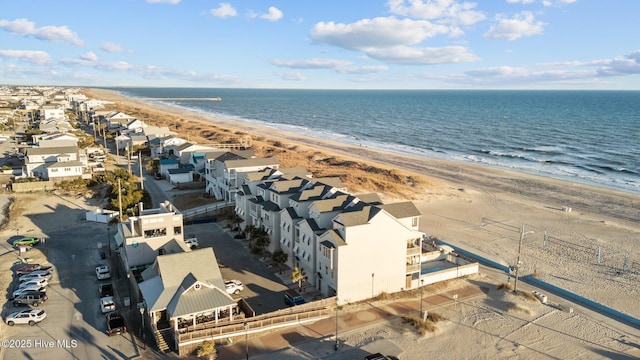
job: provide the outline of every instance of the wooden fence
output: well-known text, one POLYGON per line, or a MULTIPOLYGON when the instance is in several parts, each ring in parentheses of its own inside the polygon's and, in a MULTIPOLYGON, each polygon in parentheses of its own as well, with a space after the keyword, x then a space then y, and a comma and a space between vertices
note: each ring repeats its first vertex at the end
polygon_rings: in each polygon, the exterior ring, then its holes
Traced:
POLYGON ((192 331, 177 334, 179 353, 183 353, 187 349, 191 349, 194 344, 209 340, 217 340, 258 333, 282 327, 293 326, 303 323, 316 321, 333 315, 335 304, 335 296, 286 309, 260 315, 255 317, 236 320, 217 326, 214 325, 208 328, 204 324, 199 328, 197 327, 192 331))

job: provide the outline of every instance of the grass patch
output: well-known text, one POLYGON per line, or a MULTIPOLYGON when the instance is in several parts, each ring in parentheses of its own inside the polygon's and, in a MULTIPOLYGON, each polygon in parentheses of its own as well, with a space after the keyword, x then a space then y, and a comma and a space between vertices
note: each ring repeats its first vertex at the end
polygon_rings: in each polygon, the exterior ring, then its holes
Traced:
POLYGON ((499 290, 505 289, 510 290, 512 291, 514 288, 513 284, 509 283, 501 283, 497 285, 496 289, 499 290))
POLYGON ((528 315, 531 315, 531 311, 528 309, 520 306, 516 304, 511 304, 507 309, 507 311, 517 311, 525 313, 528 315))
POLYGON ((411 324, 418 332, 422 335, 435 332, 437 329, 436 323, 448 319, 439 314, 434 312, 435 313, 429 313, 426 320, 421 319, 416 317, 402 317, 402 322, 411 324))

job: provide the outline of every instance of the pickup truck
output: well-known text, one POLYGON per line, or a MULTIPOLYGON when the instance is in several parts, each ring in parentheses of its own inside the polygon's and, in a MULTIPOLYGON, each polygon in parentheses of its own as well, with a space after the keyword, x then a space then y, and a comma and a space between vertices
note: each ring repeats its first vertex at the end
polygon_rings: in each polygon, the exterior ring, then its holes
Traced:
POLYGON ((112 336, 118 334, 127 333, 127 328, 125 325, 124 319, 121 314, 117 311, 112 311, 106 315, 107 331, 107 335, 112 336))

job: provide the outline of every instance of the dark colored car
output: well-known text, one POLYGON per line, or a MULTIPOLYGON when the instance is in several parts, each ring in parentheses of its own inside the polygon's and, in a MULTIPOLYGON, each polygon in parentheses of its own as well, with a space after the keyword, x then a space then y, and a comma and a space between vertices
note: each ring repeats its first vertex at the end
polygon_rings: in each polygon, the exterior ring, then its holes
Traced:
POLYGON ((36 307, 47 300, 48 298, 45 293, 37 292, 28 292, 30 293, 25 293, 18 296, 13 299, 13 307, 22 306, 32 306, 36 307))
POLYGON ((48 265, 34 264, 23 264, 16 269, 15 272, 18 275, 22 275, 30 273, 34 271, 41 270, 45 270, 52 271, 52 266, 48 265))
POLYGON ((126 333, 127 329, 125 325, 124 319, 121 314, 117 311, 112 311, 106 315, 107 329, 107 335, 112 336, 118 334, 126 333))
POLYGON ((106 297, 109 296, 114 296, 113 285, 110 283, 105 283, 107 284, 103 284, 99 285, 100 298, 106 297))
POLYGON ((306 302, 302 295, 301 295, 296 291, 291 289, 286 291, 284 297, 284 301, 286 305, 291 306, 300 305, 306 303, 306 302))

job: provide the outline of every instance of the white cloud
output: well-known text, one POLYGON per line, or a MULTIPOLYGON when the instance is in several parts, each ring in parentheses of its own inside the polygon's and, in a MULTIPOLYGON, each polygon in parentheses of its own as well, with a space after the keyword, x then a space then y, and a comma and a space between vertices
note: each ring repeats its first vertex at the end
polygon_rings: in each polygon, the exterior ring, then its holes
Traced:
POLYGON ((388 66, 352 66, 348 67, 336 69, 336 72, 346 74, 373 74, 380 73, 384 72, 388 70, 388 66))
POLYGON ((55 42, 67 42, 77 46, 85 45, 83 41, 79 39, 76 33, 71 31, 67 26, 46 26, 39 28, 35 28, 35 23, 26 19, 17 19, 12 21, 4 20, 0 20, 0 28, 4 29, 7 31, 24 36, 32 36, 38 39, 55 42))
POLYGON ((490 30, 484 34, 484 39, 502 39, 515 40, 521 37, 543 34, 543 29, 546 24, 540 21, 536 21, 532 12, 524 11, 515 15, 511 18, 507 18, 502 15, 497 15, 498 24, 491 26, 490 30))
POLYGON ((236 10, 231 4, 227 3, 219 3, 219 4, 218 8, 212 9, 210 10, 210 14, 217 17, 222 18, 229 17, 233 17, 237 16, 237 12, 236 10))
POLYGON ((43 51, 21 50, 0 50, 0 58, 9 58, 16 59, 30 63, 41 65, 50 64, 52 61, 48 53, 43 51))
POLYGON ((277 8, 272 6, 268 8, 268 13, 258 16, 261 18, 270 21, 274 22, 280 20, 283 16, 283 12, 277 8))
POLYGON ((370 57, 385 62, 389 63, 409 65, 429 65, 453 63, 474 62, 481 59, 468 49, 462 46, 428 47, 420 47, 398 46, 391 48, 386 48, 370 49, 365 53, 370 57))
POLYGON ((98 60, 98 58, 96 54, 92 52, 88 52, 80 56, 80 59, 94 62, 98 60))
POLYGON ((331 59, 319 58, 312 58, 314 59, 300 60, 285 60, 277 59, 271 60, 272 64, 280 67, 284 67, 298 69, 335 69, 347 66, 353 63, 349 61, 331 59))
POLYGON ((107 52, 112 53, 120 53, 125 51, 125 50, 121 45, 111 42, 103 42, 101 45, 101 49, 107 52))
POLYGON ((487 17, 481 12, 474 10, 478 4, 471 2, 461 2, 454 0, 389 0, 387 4, 391 13, 399 15, 428 20, 439 20, 439 22, 455 24, 470 25, 483 20, 487 17))
POLYGON ((449 32, 449 27, 442 25, 437 25, 425 20, 398 19, 394 17, 380 17, 372 19, 365 19, 349 24, 326 22, 317 23, 311 30, 311 36, 314 42, 332 45, 352 50, 360 50, 371 48, 391 47, 401 45, 410 45, 417 44, 428 38, 449 32))
POLYGON ((459 35, 454 28, 443 25, 434 24, 425 20, 399 19, 392 17, 365 19, 350 24, 322 23, 317 23, 311 31, 311 37, 314 42, 326 44, 357 51, 361 51, 369 57, 385 62, 399 64, 425 65, 477 61, 478 57, 463 46, 429 47, 412 46, 420 43, 439 34, 459 35))
POLYGON ((551 6, 560 6, 566 4, 571 4, 577 1, 575 0, 554 0, 556 1, 550 0, 543 0, 542 2, 544 6, 550 7, 551 6))
POLYGON ((534 0, 507 0, 507 3, 513 3, 530 4, 536 1, 534 0))
POLYGON ((308 79, 305 76, 299 72, 285 72, 283 73, 275 73, 274 75, 282 79, 282 80, 291 81, 304 81, 308 79))
POLYGON ((626 55, 609 59, 598 59, 586 61, 573 61, 540 63, 525 67, 501 66, 474 69, 463 73, 442 75, 443 74, 422 74, 421 77, 439 80, 445 82, 469 85, 490 86, 519 85, 530 86, 536 84, 561 83, 568 84, 591 84, 596 82, 601 83, 603 79, 618 78, 640 75, 640 49, 626 55))
POLYGON ((147 0, 147 3, 155 4, 158 3, 165 3, 174 5, 178 4, 181 0, 147 0))

